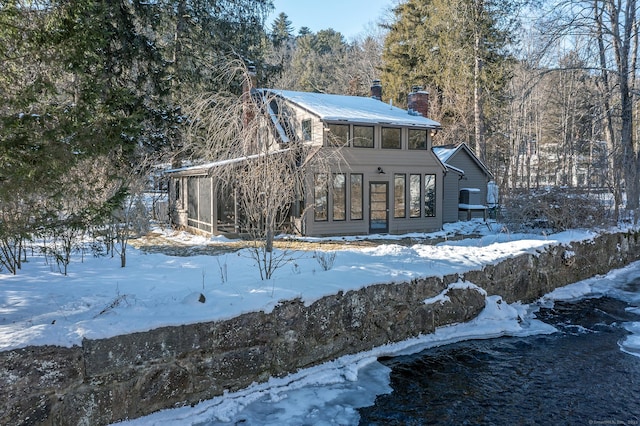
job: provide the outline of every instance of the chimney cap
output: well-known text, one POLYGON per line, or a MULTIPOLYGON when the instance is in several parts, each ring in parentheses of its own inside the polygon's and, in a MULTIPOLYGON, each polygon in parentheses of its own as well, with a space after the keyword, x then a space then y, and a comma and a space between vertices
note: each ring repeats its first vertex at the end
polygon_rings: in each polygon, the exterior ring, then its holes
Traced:
POLYGON ((371 93, 371 98, 381 101, 382 99, 382 88, 381 81, 377 79, 376 79, 372 81, 371 89, 370 87, 371 93))

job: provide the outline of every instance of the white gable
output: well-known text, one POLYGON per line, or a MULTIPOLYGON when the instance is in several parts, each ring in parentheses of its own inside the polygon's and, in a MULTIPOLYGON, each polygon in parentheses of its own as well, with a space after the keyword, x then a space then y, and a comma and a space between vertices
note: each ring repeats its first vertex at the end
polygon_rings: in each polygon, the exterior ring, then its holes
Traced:
POLYGON ((294 103, 316 115, 324 121, 345 121, 349 122, 386 124, 430 128, 441 128, 440 123, 418 115, 411 115, 405 110, 371 98, 363 97, 302 92, 268 89, 259 89, 265 94, 274 94, 294 103))

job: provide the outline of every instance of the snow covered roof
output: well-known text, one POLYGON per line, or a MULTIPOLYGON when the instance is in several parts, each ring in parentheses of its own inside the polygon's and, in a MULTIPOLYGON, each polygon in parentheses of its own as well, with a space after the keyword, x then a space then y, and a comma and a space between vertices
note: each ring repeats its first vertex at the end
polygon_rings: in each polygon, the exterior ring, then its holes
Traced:
POLYGON ((440 147, 433 147, 432 150, 436 156, 444 165, 447 169, 455 171, 461 175, 465 175, 464 170, 460 169, 449 164, 447 162, 451 157, 457 150, 456 148, 440 147))
POLYGON ((418 115, 412 115, 408 111, 374 99, 365 97, 328 94, 269 89, 257 89, 266 96, 275 95, 285 99, 301 107, 318 116, 325 121, 343 121, 361 123, 371 123, 421 127, 430 128, 441 128, 440 123, 418 115))
POLYGON ((433 151, 443 163, 446 163, 449 158, 457 151, 457 148, 445 147, 433 147, 433 151))
MULTIPOLYGON (((251 155, 205 163, 197 165, 189 166, 167 170, 163 173, 168 174, 200 174, 205 175, 210 173, 211 169, 227 165, 235 164, 259 158, 265 155, 265 153, 260 153, 251 155)), ((268 153, 269 155, 276 154, 288 151, 288 149, 282 149, 280 150, 272 151, 268 153)))
POLYGON ((460 151, 465 151, 478 165, 487 175, 493 178, 493 174, 491 172, 486 166, 469 148, 464 142, 456 146, 441 146, 433 147, 432 150, 440 160, 443 163, 449 168, 456 168, 451 165, 448 162, 454 154, 460 151))

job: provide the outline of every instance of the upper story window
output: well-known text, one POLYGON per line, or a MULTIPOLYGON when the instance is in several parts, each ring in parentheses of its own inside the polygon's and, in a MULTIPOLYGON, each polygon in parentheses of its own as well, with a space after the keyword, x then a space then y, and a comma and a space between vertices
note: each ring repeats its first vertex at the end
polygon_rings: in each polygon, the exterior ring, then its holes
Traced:
POLYGON ((302 137, 304 141, 311 141, 312 139, 312 123, 311 119, 306 119, 301 122, 302 129, 302 137))
POLYGON ((408 148, 411 150, 423 150, 427 149, 427 130, 409 129, 408 140, 408 148))
POLYGON ((349 137, 349 125, 345 124, 328 124, 329 133, 327 133, 328 143, 329 146, 337 146, 339 147, 348 145, 349 137))
POLYGON ((387 149, 401 149, 401 128, 390 128, 382 127, 382 148, 387 149))
POLYGON ((353 138, 352 147, 374 148, 374 126, 361 126, 353 125, 353 138))

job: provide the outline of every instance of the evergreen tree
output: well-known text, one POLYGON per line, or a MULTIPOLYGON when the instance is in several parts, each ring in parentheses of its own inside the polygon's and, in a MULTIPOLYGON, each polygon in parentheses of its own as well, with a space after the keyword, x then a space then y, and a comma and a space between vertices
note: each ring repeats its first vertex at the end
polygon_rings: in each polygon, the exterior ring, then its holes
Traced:
POLYGON ((306 26, 304 26, 300 28, 298 32, 298 37, 302 37, 306 35, 312 34, 312 32, 310 28, 306 26))
POLYGON ((77 179, 68 179, 83 164, 89 164, 92 158, 109 158, 116 149, 129 155, 135 146, 130 142, 137 136, 136 100, 123 84, 131 74, 123 71, 123 63, 132 57, 118 49, 128 49, 132 39, 122 30, 123 39, 113 39, 111 29, 121 27, 123 10, 99 2, 83 1, 69 1, 62 3, 33 4, 29 7, 13 2, 0 10, 0 21, 11 25, 1 25, 1 52, 8 71, 0 81, 1 89, 5 95, 0 110, 0 249, 0 263, 15 273, 19 268, 20 250, 23 240, 38 232, 67 229, 77 229, 100 214, 102 204, 115 197, 118 191, 112 191, 91 167, 75 175, 77 179), (91 187, 85 184, 97 178, 102 184, 91 187))
POLYGON ((152 29, 154 46, 160 50, 165 70, 164 80, 167 86, 162 98, 163 106, 157 110, 156 125, 166 125, 166 132, 161 133, 169 150, 178 157, 174 159, 178 166, 182 155, 181 151, 184 144, 183 126, 188 120, 183 107, 205 92, 230 89, 237 94, 241 91, 241 85, 225 80, 230 87, 222 87, 217 77, 229 62, 238 58, 255 64, 259 71, 263 69, 266 34, 264 28, 265 18, 273 8, 271 0, 159 0, 155 2, 141 2, 142 9, 146 9, 145 24, 152 29))
POLYGON ((292 24, 285 12, 281 12, 273 23, 271 31, 271 40, 274 47, 277 48, 287 44, 293 37, 293 28, 292 24))
POLYGON ((260 59, 265 37, 263 26, 264 18, 271 7, 271 0, 170 1, 145 2, 138 0, 48 0, 25 2, 14 0, 3 2, 0 8, 0 60, 3 65, 0 82, 0 182, 0 263, 14 272, 18 269, 22 240, 40 229, 60 235, 60 231, 77 230, 106 216, 121 203, 128 190, 123 176, 129 175, 144 151, 169 150, 180 146, 183 125, 188 121, 181 109, 193 94, 219 88, 215 83, 216 67, 231 58, 260 59))
POLYGON ((412 86, 417 85, 430 89, 432 106, 430 116, 443 123, 444 133, 438 138, 446 143, 465 141, 471 146, 476 146, 480 156, 484 158, 484 143, 478 139, 484 136, 476 130, 487 125, 484 111, 490 114, 489 100, 501 100, 501 92, 508 79, 508 64, 511 59, 506 50, 510 33, 505 29, 510 27, 511 21, 503 19, 516 6, 510 0, 490 3, 479 0, 409 0, 394 8, 395 21, 386 26, 388 32, 383 53, 383 79, 386 92, 399 104, 406 105, 406 96, 412 86))
POLYGON ((276 18, 272 24, 272 30, 270 34, 269 58, 267 62, 269 65, 265 67, 267 70, 266 80, 273 80, 278 78, 282 78, 283 71, 290 65, 293 52, 295 48, 295 39, 293 35, 293 29, 292 24, 285 13, 280 13, 280 15, 276 18))
POLYGON ((297 90, 327 93, 343 93, 343 86, 337 78, 345 64, 348 46, 342 34, 332 29, 322 30, 315 34, 311 33, 300 36, 296 39, 296 48, 293 55, 291 66, 288 71, 294 78, 295 83, 293 87, 297 90))

